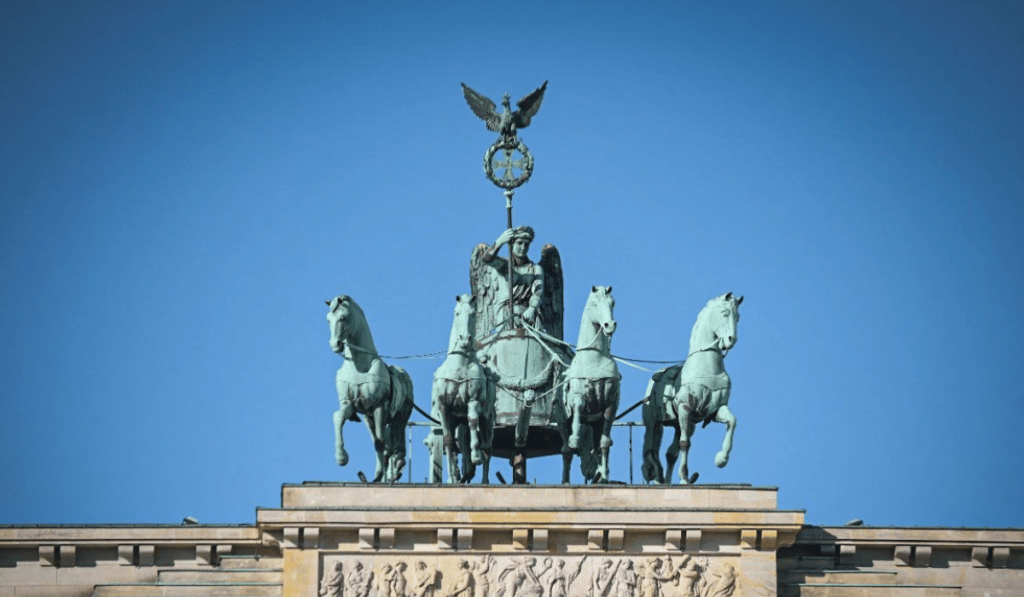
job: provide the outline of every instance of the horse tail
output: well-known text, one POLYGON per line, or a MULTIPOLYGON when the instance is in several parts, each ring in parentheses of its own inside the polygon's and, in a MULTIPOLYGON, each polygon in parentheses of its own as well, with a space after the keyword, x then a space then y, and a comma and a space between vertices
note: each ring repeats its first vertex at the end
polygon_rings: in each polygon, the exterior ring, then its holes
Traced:
POLYGON ((391 454, 390 461, 386 464, 388 471, 386 477, 392 482, 400 478, 405 465, 406 453, 405 437, 406 427, 413 408, 413 391, 411 379, 407 372, 402 368, 388 365, 391 382, 390 399, 387 407, 388 417, 385 442, 389 447, 391 454))
POLYGON ((414 399, 412 382, 408 373, 402 367, 387 365, 391 378, 391 394, 388 409, 389 419, 396 422, 400 422, 403 430, 411 415, 414 399))
POLYGON ((598 467, 600 463, 600 457, 596 449, 596 444, 593 431, 590 425, 583 425, 580 442, 578 448, 578 452, 580 456, 580 469, 583 476, 586 480, 593 481, 596 475, 598 467))

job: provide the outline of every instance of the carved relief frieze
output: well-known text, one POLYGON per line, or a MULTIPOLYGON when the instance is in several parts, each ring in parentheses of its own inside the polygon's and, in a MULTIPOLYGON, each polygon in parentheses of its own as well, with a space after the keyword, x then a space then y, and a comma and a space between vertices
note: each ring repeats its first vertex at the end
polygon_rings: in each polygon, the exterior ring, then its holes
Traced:
POLYGON ((733 558, 724 559, 712 566, 708 557, 692 555, 594 558, 590 556, 546 557, 540 560, 533 556, 489 555, 472 557, 443 556, 418 558, 324 555, 319 590, 320 597, 732 597, 738 594, 739 578, 733 558))

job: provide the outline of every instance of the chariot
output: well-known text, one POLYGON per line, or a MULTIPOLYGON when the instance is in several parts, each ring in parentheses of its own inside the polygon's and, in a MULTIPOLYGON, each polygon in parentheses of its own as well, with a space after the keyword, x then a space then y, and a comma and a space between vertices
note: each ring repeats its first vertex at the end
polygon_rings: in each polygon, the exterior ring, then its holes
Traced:
MULTIPOLYGON (((430 451, 429 482, 442 483, 447 460, 448 483, 468 483, 482 466, 481 482, 488 483, 492 455, 511 460, 514 484, 526 483, 526 465, 529 458, 562 454, 564 484, 569 482, 572 459, 579 455, 583 477, 589 482, 608 482, 612 424, 618 415, 621 377, 610 344, 616 328, 612 287, 592 286, 584 309, 575 346, 565 342, 562 263, 558 250, 548 243, 535 264, 528 255, 535 233, 529 226, 512 227, 512 200, 516 188, 529 180, 534 160, 517 134, 538 111, 547 83, 519 101, 513 113, 507 93, 501 115, 492 101, 463 85, 465 97, 473 111, 501 135, 485 153, 484 174, 505 193, 508 226, 493 244, 480 243, 472 251, 470 261, 470 293, 457 297, 447 356, 433 376, 430 414, 414 405, 410 378, 402 369, 384 364, 374 347, 364 315, 352 299, 343 295, 330 302, 331 347, 346 359, 336 378, 340 408, 335 414, 336 456, 340 466, 348 463, 342 433, 345 422, 363 415, 378 455, 374 481, 394 482, 401 476, 406 456, 401 436, 413 407, 427 415, 433 425, 425 441, 430 451), (498 256, 502 246, 508 245, 508 258, 498 256)), ((722 361, 736 340, 739 299, 730 293, 710 300, 693 328, 687 363, 655 373, 644 399, 644 477, 650 483, 670 482, 672 465, 678 458, 680 482, 693 483, 697 477, 688 473, 687 452, 696 421, 726 423, 728 430, 715 464, 726 465, 736 421, 727 406, 731 385, 722 361), (668 474, 658 455, 665 425, 676 428, 676 438, 666 454, 668 474)))

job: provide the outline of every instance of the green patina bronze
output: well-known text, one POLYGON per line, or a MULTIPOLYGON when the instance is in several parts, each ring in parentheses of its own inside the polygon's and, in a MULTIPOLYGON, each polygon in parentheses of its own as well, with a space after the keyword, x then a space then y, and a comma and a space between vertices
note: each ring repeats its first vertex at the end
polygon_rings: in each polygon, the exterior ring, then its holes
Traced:
POLYGON ((582 315, 575 355, 564 376, 565 386, 563 401, 556 407, 556 416, 564 441, 563 457, 564 461, 562 483, 569 483, 571 461, 574 453, 581 455, 581 468, 584 478, 590 481, 607 481, 609 477, 609 451, 612 444, 611 427, 618 411, 621 375, 611 353, 611 340, 617 326, 613 317, 614 301, 610 287, 594 286, 591 291, 582 315))
POLYGON ((359 422, 358 415, 363 415, 377 454, 374 481, 394 482, 400 478, 405 465, 404 431, 412 411, 414 399, 411 378, 402 368, 386 365, 377 353, 366 317, 358 304, 350 296, 340 295, 327 303, 329 310, 327 317, 331 333, 330 344, 333 351, 343 356, 345 360, 335 376, 340 408, 333 414, 336 444, 336 460, 342 467, 348 463, 348 454, 344 448, 343 429, 347 421, 359 422))
POLYGON ((737 341, 738 308, 744 297, 733 297, 731 292, 710 300, 699 314, 692 330, 687 358, 683 364, 660 370, 653 375, 645 394, 643 412, 645 431, 642 472, 648 483, 671 483, 671 468, 678 457, 680 483, 691 484, 696 481, 698 474, 689 475, 687 460, 691 437, 698 422, 705 426, 712 421, 728 425, 722 448, 716 455, 715 462, 719 468, 727 465, 737 420, 728 407, 731 388, 731 381, 724 367, 725 356, 737 341), (675 428, 675 436, 666 453, 666 467, 662 466, 659 453, 665 425, 675 428))
MULTIPOLYGON (((456 306, 446 359, 433 375, 431 415, 440 423, 442 444, 433 446, 432 455, 436 461, 440 459, 438 448, 442 446, 448 458, 449 482, 465 482, 473 478, 477 464, 482 466, 482 483, 487 484, 495 419, 495 386, 476 357, 475 333, 476 319, 475 297, 465 294, 456 297, 456 306), (462 454, 462 465, 460 468, 457 457, 462 454)), ((435 464, 430 471, 430 482, 440 482, 441 470, 435 464)))
POLYGON ((540 261, 535 263, 528 254, 536 233, 529 226, 505 230, 492 245, 480 244, 472 251, 470 267, 470 285, 477 307, 475 335, 478 358, 487 370, 495 388, 495 431, 494 454, 514 460, 514 482, 525 480, 525 458, 556 454, 562 451, 562 441, 557 429, 553 428, 555 406, 561 398, 559 382, 573 355, 562 338, 563 322, 561 261, 557 249, 550 244, 544 247, 540 261), (510 257, 506 259, 497 254, 504 244, 510 245, 510 257))
MULTIPOLYGON (((485 174, 506 196, 507 227, 492 244, 482 243, 473 248, 470 259, 470 293, 457 296, 447 355, 433 377, 430 417, 435 423, 425 442, 431 454, 429 481, 441 483, 446 462, 449 483, 469 483, 481 467, 481 483, 488 483, 491 455, 511 459, 514 483, 525 483, 527 458, 560 454, 564 457, 562 483, 569 483, 572 458, 579 455, 583 477, 589 482, 610 482, 609 461, 612 424, 618 416, 621 377, 610 347, 616 327, 612 287, 592 286, 584 308, 575 348, 564 340, 563 276, 560 254, 552 244, 544 245, 537 263, 529 255, 536 232, 529 226, 512 227, 513 191, 530 179, 534 160, 518 136, 540 109, 547 82, 512 106, 506 93, 500 115, 494 102, 463 84, 464 97, 475 114, 500 136, 485 153, 485 174), (508 257, 498 255, 507 244, 508 257)), ((694 324, 686 362, 655 373, 642 400, 645 431, 642 472, 647 483, 671 483, 671 469, 678 458, 680 483, 694 483, 698 474, 689 475, 687 461, 689 442, 697 422, 727 424, 726 437, 715 461, 720 468, 728 462, 736 420, 728 407, 731 383, 724 369, 724 357, 735 343, 741 298, 728 293, 710 300, 694 324), (677 430, 663 466, 659 453, 665 425, 677 430)), ((412 384, 404 370, 386 365, 377 354, 363 312, 350 297, 342 295, 330 302, 331 348, 346 358, 336 377, 340 408, 335 414, 337 462, 347 464, 342 432, 345 421, 364 416, 378 455, 374 481, 398 480, 405 463, 403 433, 413 407, 412 384)))
POLYGON ((524 184, 532 176, 533 166, 533 158, 525 144, 517 136, 519 130, 527 127, 540 108, 547 85, 546 80, 541 86, 517 102, 517 110, 512 110, 508 92, 503 97, 503 111, 499 114, 493 101, 462 83, 465 99, 474 113, 485 122, 488 130, 497 132, 501 135, 484 154, 484 171, 488 179, 497 186, 510 191, 524 184))

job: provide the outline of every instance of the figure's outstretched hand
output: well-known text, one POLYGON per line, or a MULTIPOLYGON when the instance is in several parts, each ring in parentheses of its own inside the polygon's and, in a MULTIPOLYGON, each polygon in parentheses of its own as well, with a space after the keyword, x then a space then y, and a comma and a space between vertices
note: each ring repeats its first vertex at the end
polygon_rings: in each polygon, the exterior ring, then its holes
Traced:
POLYGON ((510 228, 504 231, 498 238, 496 242, 497 247, 507 243, 513 238, 514 230, 510 228))
POLYGON ((532 325, 536 325, 537 309, 531 306, 526 309, 523 313, 523 320, 532 325))

